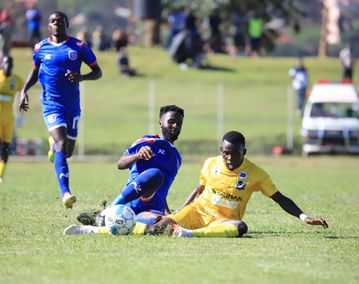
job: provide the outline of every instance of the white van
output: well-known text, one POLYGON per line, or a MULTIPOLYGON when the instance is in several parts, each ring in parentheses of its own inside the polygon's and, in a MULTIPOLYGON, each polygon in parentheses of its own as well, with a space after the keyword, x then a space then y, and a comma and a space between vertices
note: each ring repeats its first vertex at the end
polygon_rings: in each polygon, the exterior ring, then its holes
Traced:
POLYGON ((306 104, 303 116, 301 134, 304 139, 302 151, 303 155, 307 156, 313 153, 359 153, 359 99, 357 91, 352 83, 342 83, 320 82, 314 85, 306 104))

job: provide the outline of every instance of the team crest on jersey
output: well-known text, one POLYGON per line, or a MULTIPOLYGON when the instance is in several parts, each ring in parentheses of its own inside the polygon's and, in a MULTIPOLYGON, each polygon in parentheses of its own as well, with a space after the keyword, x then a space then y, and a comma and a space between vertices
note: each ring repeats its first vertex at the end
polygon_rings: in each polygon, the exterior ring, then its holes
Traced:
POLYGON ((217 167, 216 166, 213 170, 214 175, 215 174, 219 174, 220 172, 219 168, 217 167))
POLYGON ((68 52, 68 56, 70 60, 74 60, 73 61, 77 59, 77 51, 73 50, 71 50, 68 52))
POLYGON ((239 176, 241 179, 246 179, 247 177, 247 173, 243 171, 243 172, 240 173, 239 176))
POLYGON ((244 190, 246 186, 246 182, 245 184, 242 180, 239 180, 236 185, 236 188, 239 190, 244 190))
POLYGON ((46 118, 49 123, 51 123, 55 122, 57 117, 56 118, 56 114, 51 114, 46 117, 46 118))

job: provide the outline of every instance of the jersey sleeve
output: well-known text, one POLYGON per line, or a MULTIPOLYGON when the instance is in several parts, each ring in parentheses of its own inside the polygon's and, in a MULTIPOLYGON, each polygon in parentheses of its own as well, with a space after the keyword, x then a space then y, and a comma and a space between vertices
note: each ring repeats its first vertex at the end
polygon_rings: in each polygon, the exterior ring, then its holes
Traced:
POLYGON ((96 56, 95 55, 88 45, 86 43, 82 42, 83 46, 81 48, 83 61, 89 66, 92 66, 96 64, 97 62, 96 56))
POLYGON ((134 142, 132 144, 129 148, 125 150, 125 153, 132 154, 136 154, 139 150, 143 146, 151 144, 155 142, 156 137, 142 136, 134 142))
POLYGON ((125 153, 133 155, 134 154, 136 154, 143 145, 139 145, 139 143, 135 143, 133 144, 128 148, 125 150, 125 153))
POLYGON ((259 188, 263 195, 270 197, 279 190, 277 188, 276 186, 273 182, 271 178, 268 173, 267 173, 262 169, 260 169, 262 178, 261 179, 259 184, 259 188))
POLYGON ((40 53, 40 48, 42 44, 42 42, 37 43, 34 47, 33 58, 34 67, 39 68, 41 64, 42 60, 41 62, 40 53))
POLYGON ((205 186, 207 184, 208 174, 210 170, 209 167, 210 167, 210 163, 211 159, 207 159, 204 163, 202 168, 200 172, 199 179, 199 185, 205 186))

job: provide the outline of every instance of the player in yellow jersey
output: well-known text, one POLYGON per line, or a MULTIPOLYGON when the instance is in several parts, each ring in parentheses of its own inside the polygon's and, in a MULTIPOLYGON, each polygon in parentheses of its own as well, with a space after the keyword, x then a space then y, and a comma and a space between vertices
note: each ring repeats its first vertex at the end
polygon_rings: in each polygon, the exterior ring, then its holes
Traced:
POLYGON ((1 155, 0 160, 0 183, 2 183, 4 178, 4 173, 6 165, 8 160, 9 154, 9 146, 12 140, 14 131, 14 122, 15 120, 13 110, 13 105, 15 96, 21 89, 23 85, 23 80, 18 76, 12 74, 13 63, 13 59, 9 56, 5 56, 2 60, 0 75, 0 151, 1 155))
POLYGON ((191 194, 182 206, 178 213, 165 216, 157 223, 153 225, 148 225, 144 232, 148 234, 159 234, 164 232, 170 226, 172 226, 172 236, 179 237, 242 237, 248 230, 246 223, 242 221, 246 206, 252 194, 258 191, 274 200, 284 210, 288 213, 301 219, 306 223, 312 225, 320 225, 328 229, 328 225, 324 219, 318 218, 311 218, 304 214, 302 210, 290 199, 279 192, 269 175, 260 167, 244 157, 246 153, 245 142, 245 138, 240 132, 234 131, 230 131, 224 135, 220 151, 222 152, 220 156, 210 158, 206 160, 200 174, 199 185, 191 194))

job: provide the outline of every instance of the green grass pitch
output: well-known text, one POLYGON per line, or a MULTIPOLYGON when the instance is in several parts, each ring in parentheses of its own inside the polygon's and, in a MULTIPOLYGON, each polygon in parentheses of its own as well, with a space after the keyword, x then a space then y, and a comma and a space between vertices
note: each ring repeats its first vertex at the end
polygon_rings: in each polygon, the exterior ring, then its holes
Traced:
MULTIPOLYGON (((87 153, 107 153, 112 155, 110 161, 70 162, 72 190, 79 199, 72 211, 62 209, 52 164, 45 162, 23 162, 10 160, 5 183, 0 186, 0 283, 257 283, 359 283, 359 241, 359 196, 358 157, 336 156, 294 157, 276 157, 252 154, 265 152, 271 144, 285 142, 286 114, 286 93, 289 82, 287 71, 295 63, 295 59, 271 58, 234 58, 222 56, 210 56, 213 65, 226 67, 228 71, 181 71, 169 61, 162 50, 134 48, 129 51, 133 65, 145 76, 133 79, 120 77, 116 69, 114 52, 98 54, 98 60, 104 71, 104 77, 99 81, 86 84, 85 140, 87 153), (116 159, 125 147, 148 129, 147 90, 149 80, 154 80, 156 85, 156 107, 171 102, 184 107, 186 114, 183 130, 178 146, 184 154, 184 162, 169 194, 168 201, 171 209, 175 210, 198 183, 198 175, 205 157, 217 154, 216 90, 218 82, 225 85, 225 131, 233 129, 242 130, 248 139, 249 157, 267 170, 281 191, 297 203, 309 216, 326 218, 330 229, 309 226, 287 214, 272 201, 259 193, 252 195, 244 219, 249 227, 248 235, 239 239, 175 239, 165 236, 63 236, 62 229, 75 222, 77 214, 85 210, 96 209, 102 199, 110 200, 117 195, 126 181, 128 172, 116 170, 116 159)), ((40 138, 46 141, 47 134, 41 116, 38 99, 39 85, 31 91, 31 111, 25 114, 25 123, 19 131, 20 137, 40 138)), ((340 65, 336 59, 311 59, 306 60, 311 76, 311 82, 320 79, 337 79, 340 75, 340 65)), ((16 72, 25 78, 31 66, 31 52, 17 49, 13 51, 16 72)), ((299 122, 296 118, 296 138, 298 142, 299 122)))
MULTIPOLYGON (((110 200, 117 194, 127 178, 127 171, 117 171, 115 163, 105 162, 83 163, 71 163, 71 179, 73 192, 78 196, 78 202, 71 211, 62 208, 52 167, 49 163, 12 163, 8 171, 7 183, 1 186, 0 207, 1 216, 0 223, 0 283, 158 283, 235 283, 239 282, 254 283, 357 283, 359 279, 357 267, 359 259, 358 174, 357 157, 316 157, 309 159, 295 157, 279 158, 255 156, 254 160, 268 170, 282 192, 292 198, 308 215, 325 217, 330 226, 327 230, 306 225, 298 219, 288 215, 273 202, 258 193, 253 195, 244 218, 249 226, 249 233, 242 239, 175 239, 165 236, 152 237, 87 235, 83 236, 62 236, 62 230, 75 221, 76 215, 84 210, 96 209, 102 199, 110 200)), ((170 192, 169 201, 171 209, 176 209, 197 183, 198 174, 203 158, 195 162, 185 162, 170 192)))

